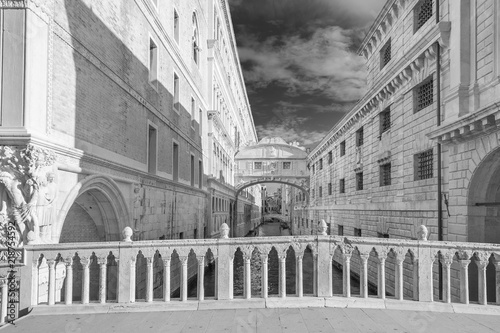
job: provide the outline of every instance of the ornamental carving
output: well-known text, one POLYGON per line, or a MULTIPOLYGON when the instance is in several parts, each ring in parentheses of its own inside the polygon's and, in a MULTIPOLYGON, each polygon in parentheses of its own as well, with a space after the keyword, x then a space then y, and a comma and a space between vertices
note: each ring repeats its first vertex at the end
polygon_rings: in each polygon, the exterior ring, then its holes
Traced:
POLYGON ((47 231, 56 215, 54 202, 57 194, 57 186, 52 168, 56 160, 56 155, 51 151, 30 145, 26 146, 0 146, 0 241, 0 246, 6 247, 8 242, 10 246, 20 247, 27 243, 42 243, 48 240, 47 231), (10 235, 6 234, 10 224, 10 235))

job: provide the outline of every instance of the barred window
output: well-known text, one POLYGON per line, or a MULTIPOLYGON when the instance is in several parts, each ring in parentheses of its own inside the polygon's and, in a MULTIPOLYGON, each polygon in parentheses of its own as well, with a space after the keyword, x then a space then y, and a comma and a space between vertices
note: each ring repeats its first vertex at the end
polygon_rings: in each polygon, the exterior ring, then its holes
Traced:
POLYGON ((343 140, 340 144, 340 156, 344 156, 346 151, 346 142, 344 141, 343 140))
POLYGON ((262 169, 262 162, 254 162, 254 169, 262 169))
POLYGON ((386 186, 391 185, 391 164, 389 163, 380 166, 380 186, 386 186))
POLYGON ((383 68, 388 64, 391 59, 392 52, 391 49, 391 39, 389 39, 385 45, 383 47, 380 52, 381 66, 380 68, 382 69, 383 68))
POLYGON ((345 193, 345 179, 343 178, 344 179, 340 179, 339 182, 339 193, 345 193))
POLYGON ((329 183, 328 186, 328 195, 332 195, 332 183, 329 183))
POLYGON ((364 141, 364 128, 362 127, 356 131, 356 146, 358 147, 363 145, 364 141))
POLYGON ((433 13, 433 0, 421 0, 415 7, 414 13, 415 23, 415 32, 417 31, 432 17, 433 13))
POLYGON ((331 150, 328 154, 328 163, 331 164, 332 164, 333 160, 333 153, 331 150))
POLYGON ((338 225, 338 234, 339 236, 343 236, 344 234, 344 229, 343 225, 338 225))
POLYGON ((319 162, 319 169, 322 170, 323 168, 323 159, 320 159, 319 162))
POLYGON ((322 197, 322 186, 320 186, 319 189, 319 197, 322 197))
POLYGON ((291 169, 291 162, 283 162, 283 169, 284 169, 286 170, 291 169))
POLYGON ((363 174, 362 172, 358 172, 357 174, 356 172, 356 190, 363 190, 363 174))
POLYGON ((381 112, 379 116, 380 122, 380 136, 385 132, 389 130, 391 126, 390 108, 386 108, 385 110, 381 112))
POLYGON ((354 228, 354 236, 359 237, 361 237, 362 236, 361 229, 357 228, 354 228))
POLYGON ((415 155, 415 180, 420 180, 433 178, 433 150, 431 149, 426 151, 419 153, 415 155))
POLYGON ((416 87, 414 92, 415 94, 415 105, 414 112, 417 112, 433 104, 433 95, 434 91, 433 86, 433 80, 431 76, 429 79, 427 79, 422 83, 416 87))

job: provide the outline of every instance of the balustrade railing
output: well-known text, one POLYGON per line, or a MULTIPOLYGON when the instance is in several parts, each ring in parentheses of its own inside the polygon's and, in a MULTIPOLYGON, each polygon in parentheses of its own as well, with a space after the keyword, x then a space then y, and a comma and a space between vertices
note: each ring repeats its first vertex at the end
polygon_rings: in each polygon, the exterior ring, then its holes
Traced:
MULTIPOLYGON (((393 297, 397 300, 409 299, 422 302, 433 302, 437 296, 437 260, 441 261, 443 268, 443 303, 456 302, 469 304, 470 286, 468 269, 472 263, 477 265, 477 304, 487 305, 489 289, 495 290, 493 302, 500 303, 500 246, 489 244, 330 236, 303 236, 190 240, 173 240, 37 245, 30 245, 25 247, 28 265, 21 268, 20 307, 65 305, 94 303, 173 302, 172 289, 179 289, 179 301, 184 302, 188 300, 189 277, 196 276, 196 300, 201 301, 209 297, 205 290, 207 283, 204 278, 208 258, 215 263, 215 276, 212 283, 213 298, 217 300, 230 300, 234 298, 235 283, 235 253, 241 253, 243 260, 243 298, 269 298, 269 257, 271 252, 278 257, 279 277, 279 298, 294 297, 328 298, 334 296, 353 297, 351 290, 351 274, 359 275, 360 291, 358 297, 365 299, 369 297, 370 286, 376 288, 377 294, 371 297, 383 299, 393 297), (312 256, 312 295, 304 295, 304 274, 306 270, 303 259, 306 251, 312 256), (252 255, 260 261, 260 295, 252 294, 252 255), (295 286, 293 294, 287 293, 287 256, 292 256, 295 264, 295 286), (332 274, 333 264, 342 267, 342 291, 334 291, 334 283, 332 274), (487 269, 494 271, 494 281, 487 280, 487 269)), ((2 316, 4 311, 6 286, 4 281, 2 288, 2 316)))

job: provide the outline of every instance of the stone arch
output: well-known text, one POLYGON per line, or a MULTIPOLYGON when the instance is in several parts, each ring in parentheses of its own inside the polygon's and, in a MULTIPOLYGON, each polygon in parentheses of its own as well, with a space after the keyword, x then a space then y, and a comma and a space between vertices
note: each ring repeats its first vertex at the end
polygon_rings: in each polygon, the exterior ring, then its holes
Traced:
POLYGON ((111 178, 100 175, 92 175, 87 177, 74 186, 66 198, 59 213, 52 235, 52 239, 55 243, 60 242, 61 235, 67 218, 71 210, 79 206, 88 214, 87 221, 93 220, 101 241, 116 241, 121 239, 121 232, 125 227, 129 225, 130 217, 125 199, 117 184, 111 178), (92 211, 84 204, 93 204, 92 211))

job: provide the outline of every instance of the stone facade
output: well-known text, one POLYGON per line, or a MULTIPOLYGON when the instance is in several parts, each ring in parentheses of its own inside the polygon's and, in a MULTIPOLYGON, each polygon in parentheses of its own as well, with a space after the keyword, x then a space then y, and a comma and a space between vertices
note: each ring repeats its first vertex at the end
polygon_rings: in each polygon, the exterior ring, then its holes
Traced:
MULTIPOLYGON (((233 156, 239 145, 257 141, 251 113, 241 73, 226 0, 196 1, 156 1, 152 0, 100 1, 27 0, 15 2, 1 2, 2 20, 2 80, 12 84, 2 86, 0 145, 14 147, 20 151, 31 145, 55 155, 54 167, 46 174, 36 213, 44 220, 37 242, 118 240, 125 225, 133 228, 135 239, 203 238, 215 235, 211 215, 212 183, 207 182, 208 177, 230 189, 233 185, 233 156), (224 153, 223 167, 215 162, 224 153)), ((246 201, 252 207, 260 206, 260 197, 246 201)), ((3 206, 12 207, 13 197, 8 195, 3 206)), ((234 190, 228 190, 225 198, 234 197, 234 190)), ((2 172, 9 166, 2 162, 2 172)))

